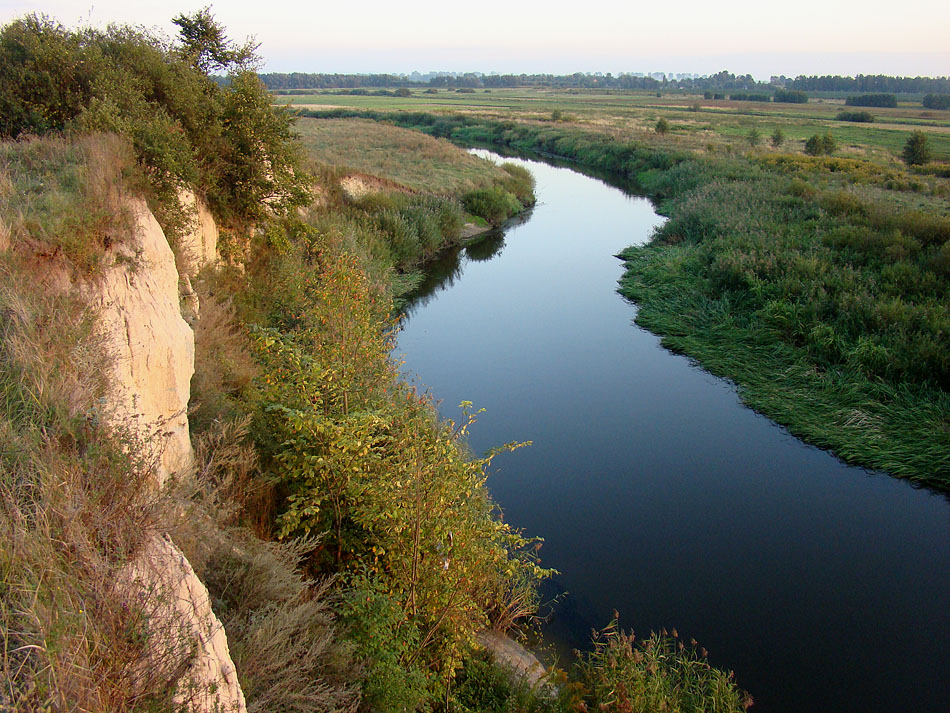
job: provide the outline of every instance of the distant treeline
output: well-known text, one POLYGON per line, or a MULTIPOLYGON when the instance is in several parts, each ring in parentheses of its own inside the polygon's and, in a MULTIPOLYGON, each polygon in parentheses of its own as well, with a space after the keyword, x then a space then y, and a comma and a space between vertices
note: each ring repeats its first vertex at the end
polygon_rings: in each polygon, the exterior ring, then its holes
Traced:
POLYGON ((860 75, 849 77, 827 75, 825 76, 800 76, 794 79, 789 79, 785 81, 786 88, 807 91, 865 92, 906 93, 918 94, 925 93, 950 93, 950 77, 895 77, 884 75, 860 75))
MULTIPOLYGON (((495 88, 537 86, 561 88, 636 90, 754 91, 801 92, 827 91, 881 93, 950 94, 950 77, 894 77, 883 75, 831 76, 800 76, 796 78, 776 77, 773 83, 756 81, 750 74, 737 75, 725 70, 706 77, 676 78, 670 75, 604 74, 573 73, 564 75, 546 74, 509 74, 489 75, 473 73, 439 75, 421 83, 403 75, 379 74, 266 73, 259 76, 269 90, 361 88, 366 87, 401 87, 416 86, 443 88, 495 88)), ((778 101, 791 101, 787 98, 778 101)))

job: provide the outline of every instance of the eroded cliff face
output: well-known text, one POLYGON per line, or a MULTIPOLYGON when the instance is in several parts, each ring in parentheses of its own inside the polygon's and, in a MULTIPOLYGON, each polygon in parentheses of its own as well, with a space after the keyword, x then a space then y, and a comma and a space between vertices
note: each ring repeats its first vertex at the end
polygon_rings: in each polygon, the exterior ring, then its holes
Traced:
POLYGON ((194 335, 182 317, 179 301, 179 279, 174 256, 161 228, 142 199, 126 199, 132 222, 132 233, 129 239, 110 248, 109 265, 96 279, 81 284, 80 290, 99 317, 99 323, 111 360, 109 380, 111 387, 108 407, 104 410, 106 418, 117 427, 129 430, 141 444, 145 452, 154 462, 158 485, 163 485, 169 475, 190 466, 192 454, 187 415, 191 379, 194 369, 194 335))
MULTIPOLYGON (((193 458, 187 415, 191 380, 194 370, 194 335, 182 315, 180 285, 190 288, 189 273, 179 276, 175 257, 159 224, 142 199, 127 199, 133 227, 129 238, 111 247, 101 274, 76 286, 97 312, 104 341, 112 356, 109 377, 111 391, 102 415, 116 426, 132 433, 152 460, 158 488, 174 473, 187 473, 193 458)), ((166 535, 152 537, 116 586, 129 597, 137 592, 158 592, 154 614, 160 621, 176 621, 181 640, 155 643, 159 646, 178 645, 191 651, 188 668, 181 681, 176 698, 185 709, 197 713, 244 713, 246 708, 223 627, 212 610, 207 591, 180 550, 166 535)), ((200 267, 216 260, 217 229, 207 209, 192 195, 199 218, 197 227, 184 239, 179 263, 196 274, 200 267)))

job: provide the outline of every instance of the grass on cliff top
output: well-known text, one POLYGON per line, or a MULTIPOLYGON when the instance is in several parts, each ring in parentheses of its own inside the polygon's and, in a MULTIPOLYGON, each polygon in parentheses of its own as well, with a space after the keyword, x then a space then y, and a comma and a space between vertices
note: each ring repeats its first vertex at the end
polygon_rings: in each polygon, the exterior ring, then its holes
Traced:
POLYGON ((472 155, 449 142, 414 131, 367 120, 323 120, 300 118, 295 126, 309 155, 319 163, 335 166, 341 166, 392 181, 417 191, 458 196, 470 191, 503 181, 508 177, 501 168, 485 160, 472 155))
POLYGON ((55 136, 0 143, 0 245, 10 244, 42 257, 61 257, 83 273, 95 272, 109 242, 118 240, 129 228, 128 217, 121 207, 121 199, 125 186, 136 169, 130 145, 116 135, 94 134, 73 138, 55 136))

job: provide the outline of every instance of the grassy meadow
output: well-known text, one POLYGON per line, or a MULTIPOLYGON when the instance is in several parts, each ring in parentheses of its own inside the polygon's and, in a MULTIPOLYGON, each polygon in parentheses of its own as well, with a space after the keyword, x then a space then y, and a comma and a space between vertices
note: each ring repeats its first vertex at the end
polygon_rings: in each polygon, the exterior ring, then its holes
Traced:
POLYGON ((767 146, 769 135, 778 127, 786 136, 785 150, 801 150, 807 137, 830 130, 840 145, 839 155, 884 160, 901 149, 910 131, 917 129, 927 133, 936 159, 950 161, 950 111, 924 109, 919 102, 901 101, 896 108, 869 108, 875 122, 868 124, 855 124, 834 119, 846 109, 844 96, 812 99, 806 104, 770 103, 704 99, 701 94, 669 93, 658 97, 655 92, 635 91, 525 88, 477 90, 473 93, 460 93, 446 88, 431 94, 420 88, 409 97, 348 95, 339 90, 315 90, 313 94, 274 96, 275 102, 306 110, 345 109, 406 112, 455 113, 502 121, 551 122, 555 112, 560 112, 558 124, 595 133, 603 133, 622 140, 648 140, 659 117, 665 117, 670 124, 670 142, 695 151, 746 149, 748 133, 754 127, 762 134, 762 144, 767 146))
POLYGON ((295 124, 300 140, 311 159, 321 164, 354 170, 391 181, 414 191, 461 197, 464 193, 507 179, 507 174, 497 165, 469 154, 446 140, 439 140, 419 132, 367 120, 327 120, 301 119, 295 124))

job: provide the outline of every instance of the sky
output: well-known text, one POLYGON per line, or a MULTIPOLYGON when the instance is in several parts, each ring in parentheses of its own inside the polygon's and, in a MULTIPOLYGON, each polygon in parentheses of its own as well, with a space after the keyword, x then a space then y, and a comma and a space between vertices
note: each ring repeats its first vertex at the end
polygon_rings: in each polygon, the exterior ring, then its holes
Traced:
MULTIPOLYGON (((860 0, 799 0, 793 3, 770 3, 759 0, 687 0, 641 3, 594 0, 570 3, 505 0, 382 2, 378 0, 332 0, 328 2, 288 0, 219 0, 210 6, 233 40, 255 37, 264 62, 260 70, 276 72, 405 73, 413 71, 478 71, 486 73, 656 72, 710 74, 724 69, 766 80, 772 75, 827 74, 885 74, 911 76, 950 76, 950 3, 945 0, 860 0)), ((207 2, 119 0, 47 0, 43 2, 0 0, 0 24, 32 12, 47 14, 66 25, 119 23, 141 25, 173 37, 172 16, 201 9, 207 2)))

